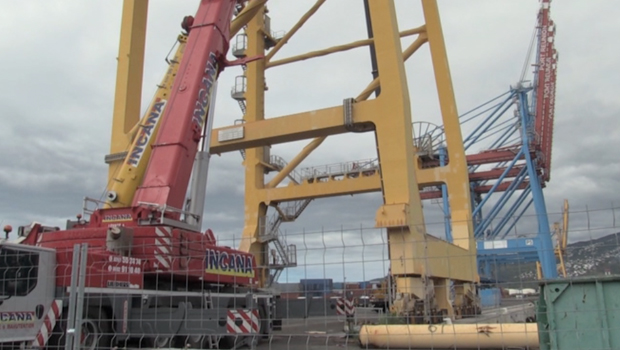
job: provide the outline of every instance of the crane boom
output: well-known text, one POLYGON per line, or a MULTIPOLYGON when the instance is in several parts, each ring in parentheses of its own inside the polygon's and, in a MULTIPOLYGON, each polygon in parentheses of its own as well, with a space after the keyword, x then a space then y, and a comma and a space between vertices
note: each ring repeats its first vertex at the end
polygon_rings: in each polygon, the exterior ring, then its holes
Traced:
POLYGON ((554 114, 556 82, 556 73, 558 56, 554 46, 555 25, 550 16, 550 4, 551 0, 543 0, 540 9, 538 18, 539 36, 536 78, 536 130, 538 134, 538 138, 537 143, 544 156, 543 173, 543 181, 549 181, 550 177, 550 169, 552 145, 554 114))
POLYGON ((190 31, 186 48, 186 52, 180 64, 177 78, 174 83, 167 107, 162 116, 161 129, 157 136, 143 182, 134 197, 133 206, 138 206, 141 202, 176 208, 182 208, 195 156, 205 123, 210 97, 215 80, 224 66, 226 53, 229 45, 230 24, 236 0, 202 0, 195 18, 189 20, 190 31))
MULTIPOLYGON (((110 176, 106 193, 106 199, 105 208, 121 208, 131 206, 138 187, 142 182, 150 157, 152 148, 161 124, 162 115, 179 68, 187 42, 187 34, 180 34, 177 39, 178 45, 172 60, 167 60, 169 66, 148 109, 140 121, 128 134, 132 140, 126 151, 123 161, 110 176)), ((258 13, 267 0, 254 0, 244 5, 242 9, 232 21, 230 25, 230 35, 234 35, 244 26, 246 22, 258 13)))
MULTIPOLYGON (((0 329, 0 348, 14 347, 71 347, 76 344, 94 349, 108 349, 134 340, 143 347, 152 348, 182 342, 193 348, 215 348, 221 343, 236 348, 255 339, 255 334, 267 335, 282 323, 276 318, 276 302, 272 292, 259 290, 256 275, 258 267, 255 255, 218 244, 211 230, 200 231, 200 216, 181 211, 199 142, 210 127, 214 84, 224 65, 243 64, 248 61, 225 62, 233 11, 242 0, 201 0, 195 17, 185 17, 182 26, 188 34, 186 45, 181 44, 175 57, 166 74, 163 83, 141 124, 133 129, 134 143, 124 160, 123 168, 116 176, 117 183, 108 189, 118 198, 108 200, 105 207, 84 211, 88 218, 78 215, 77 221, 68 221, 66 230, 36 224, 18 229, 19 242, 11 244, 0 241, 0 258, 7 264, 11 255, 28 257, 17 269, 0 266, 10 272, 28 269, 29 279, 19 292, 1 296, 0 314, 23 313, 25 305, 37 315, 50 315, 67 320, 62 329, 37 316, 38 322, 16 338, 13 330, 0 329), (100 337, 65 337, 67 327, 79 328, 88 322, 93 324, 92 332, 100 337), (235 314, 253 320, 248 328, 233 329, 228 326, 236 322, 235 314), (80 296, 66 290, 80 284, 80 296), (158 298, 166 298, 166 303, 152 302, 158 298), (25 292, 20 291, 29 284, 33 287, 25 292), (252 338, 243 336, 252 333, 252 338)), ((259 13, 260 7, 247 6, 246 14, 232 27, 240 28, 259 13)), ((0 286, 6 286, 8 274, 0 277, 0 286)), ((112 159, 121 159, 118 153, 112 159)))
POLYGON ((113 175, 108 185, 105 208, 129 207, 132 203, 137 188, 142 182, 151 153, 152 146, 161 124, 161 118, 169 96, 187 41, 187 35, 178 35, 178 45, 174 58, 169 62, 169 66, 148 109, 138 125, 131 145, 123 162, 120 166, 117 173, 113 175))

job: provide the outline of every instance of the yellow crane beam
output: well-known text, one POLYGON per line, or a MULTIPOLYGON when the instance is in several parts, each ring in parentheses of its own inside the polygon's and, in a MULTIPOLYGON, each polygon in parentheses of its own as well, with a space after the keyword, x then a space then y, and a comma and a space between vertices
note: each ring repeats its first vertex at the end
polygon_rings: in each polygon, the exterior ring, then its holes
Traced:
POLYGON ((292 37, 307 21, 325 2, 327 0, 318 0, 298 21, 279 41, 270 51, 265 57, 266 61, 270 62, 273 57, 292 37))
POLYGON ((130 132, 138 122, 140 118, 140 109, 142 90, 143 68, 145 47, 148 0, 124 0, 123 5, 119 49, 113 114, 110 153, 105 162, 109 164, 108 178, 110 181, 124 160, 127 148, 131 143, 130 132))
MULTIPOLYGON (((286 116, 251 121, 248 107, 244 124, 213 129, 210 149, 212 154, 218 154, 243 149, 291 142, 329 135, 342 134, 348 132, 343 122, 343 106, 337 106, 324 109, 298 113, 286 116), (228 134, 239 134, 243 135, 236 139, 229 139, 228 134)), ((378 112, 375 101, 363 101, 364 106, 356 104, 355 108, 361 119, 371 120, 370 114, 378 112)), ((248 84, 250 79, 248 74, 248 84)))
MULTIPOLYGON (((290 57, 275 61, 268 61, 266 68, 271 68, 286 64, 297 62, 313 58, 329 55, 334 53, 347 51, 352 49, 370 45, 374 42, 374 39, 365 39, 324 49, 310 52, 300 55, 290 57)), ((424 30, 423 26, 398 33, 400 37, 404 37, 416 34, 421 34, 424 30)))

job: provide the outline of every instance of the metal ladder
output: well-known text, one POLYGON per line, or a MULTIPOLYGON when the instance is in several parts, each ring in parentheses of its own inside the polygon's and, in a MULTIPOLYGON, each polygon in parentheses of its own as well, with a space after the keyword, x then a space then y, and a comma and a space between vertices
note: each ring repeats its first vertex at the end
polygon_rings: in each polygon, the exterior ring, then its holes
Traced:
MULTIPOLYGON (((220 336, 216 335, 205 335, 207 344, 209 349, 219 349, 219 344, 220 336)), ((210 290, 207 290, 204 296, 205 300, 205 305, 207 309, 212 309, 214 308, 212 295, 210 290)))

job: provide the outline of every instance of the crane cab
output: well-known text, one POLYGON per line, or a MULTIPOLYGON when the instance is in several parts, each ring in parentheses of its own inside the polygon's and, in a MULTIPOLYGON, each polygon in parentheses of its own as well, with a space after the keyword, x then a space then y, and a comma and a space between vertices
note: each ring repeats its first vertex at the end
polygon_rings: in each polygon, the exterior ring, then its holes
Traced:
POLYGON ((56 254, 54 250, 33 246, 9 243, 0 241, 0 343, 2 348, 10 348, 12 344, 17 348, 23 345, 32 344, 36 339, 42 328, 46 326, 44 322, 55 300, 55 278, 56 254))

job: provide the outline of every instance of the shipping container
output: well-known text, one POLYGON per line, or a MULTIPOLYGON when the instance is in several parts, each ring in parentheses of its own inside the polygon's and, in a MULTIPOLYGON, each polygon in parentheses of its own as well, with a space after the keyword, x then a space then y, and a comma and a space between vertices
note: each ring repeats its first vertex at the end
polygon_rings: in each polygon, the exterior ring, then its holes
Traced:
POLYGON ((541 350, 602 349, 620 349, 620 276, 611 276, 596 278, 584 278, 565 280, 552 280, 541 283, 541 289, 537 313, 541 350))

